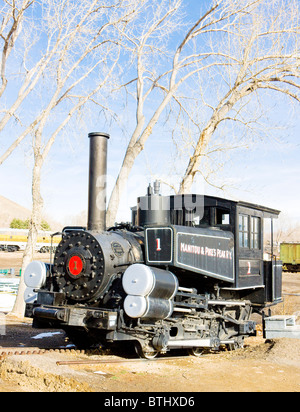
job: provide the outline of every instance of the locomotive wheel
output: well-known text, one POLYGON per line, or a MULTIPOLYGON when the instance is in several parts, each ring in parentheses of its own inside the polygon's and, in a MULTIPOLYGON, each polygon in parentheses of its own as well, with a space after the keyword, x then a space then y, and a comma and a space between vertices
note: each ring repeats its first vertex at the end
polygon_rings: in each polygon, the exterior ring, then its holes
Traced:
POLYGON ((100 340, 96 336, 92 336, 92 334, 87 332, 86 330, 82 328, 70 327, 64 327, 64 330, 71 341, 76 347, 78 349, 85 349, 98 348, 102 346, 100 340))
POLYGON ((188 354, 191 356, 200 357, 203 355, 203 350, 202 348, 194 347, 193 348, 189 348, 188 350, 188 354))
POLYGON ((151 351, 147 348, 143 348, 141 344, 138 342, 136 342, 135 345, 135 350, 137 354, 140 358, 145 359, 151 360, 156 358, 158 356, 159 352, 154 350, 152 351, 151 351))

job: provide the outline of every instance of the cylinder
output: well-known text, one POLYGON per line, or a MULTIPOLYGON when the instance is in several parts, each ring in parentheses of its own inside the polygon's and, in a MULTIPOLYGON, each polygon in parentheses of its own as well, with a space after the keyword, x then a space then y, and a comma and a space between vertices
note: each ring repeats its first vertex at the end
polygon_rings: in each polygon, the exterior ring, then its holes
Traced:
POLYGON ((107 169, 107 142, 110 137, 107 133, 89 133, 90 144, 89 165, 89 186, 88 209, 88 230, 97 231, 105 230, 106 226, 106 191, 107 169))
POLYGON ((37 307, 33 309, 33 313, 34 317, 38 318, 42 318, 56 320, 63 320, 65 315, 65 309, 52 308, 42 307, 37 307))
POLYGON ((125 299, 124 304, 124 309, 127 315, 132 318, 140 318, 155 319, 160 320, 165 319, 171 316, 173 312, 173 304, 171 300, 167 300, 147 297, 141 296, 128 295, 125 299))
POLYGON ((128 295, 132 295, 139 296, 163 299, 172 299, 178 291, 178 281, 175 275, 168 271, 161 269, 144 265, 145 264, 135 264, 128 267, 124 273, 122 282, 124 290, 128 295))

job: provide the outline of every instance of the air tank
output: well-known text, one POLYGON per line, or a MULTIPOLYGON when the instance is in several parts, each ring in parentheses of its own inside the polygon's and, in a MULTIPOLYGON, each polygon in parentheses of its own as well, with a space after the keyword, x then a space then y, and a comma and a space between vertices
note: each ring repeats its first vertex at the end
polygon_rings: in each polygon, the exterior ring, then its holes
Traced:
POLYGON ((169 271, 153 267, 147 266, 143 264, 135 264, 128 267, 124 273, 122 281, 124 291, 128 294, 124 302, 124 308, 125 312, 129 317, 134 318, 161 319, 165 319, 171 316, 173 312, 173 301, 172 301, 178 290, 178 281, 175 275, 169 271))
POLYGON ((124 290, 128 295, 140 296, 163 299, 172 299, 176 294, 178 290, 178 281, 175 275, 168 271, 161 269, 144 265, 145 264, 135 264, 128 267, 124 273, 122 282, 124 290))
POLYGON ((144 318, 161 320, 170 317, 173 312, 173 304, 171 300, 167 300, 147 297, 141 296, 128 295, 125 299, 124 304, 124 309, 127 315, 132 318, 144 318))

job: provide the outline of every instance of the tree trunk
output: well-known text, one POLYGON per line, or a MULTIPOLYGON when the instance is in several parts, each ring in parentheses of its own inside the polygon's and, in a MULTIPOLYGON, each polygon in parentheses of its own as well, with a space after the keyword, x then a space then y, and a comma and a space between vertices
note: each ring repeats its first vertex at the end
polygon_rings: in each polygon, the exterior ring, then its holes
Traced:
POLYGON ((214 134, 220 123, 224 121, 229 113, 237 102, 244 98, 257 89, 258 85, 254 83, 248 84, 240 89, 237 87, 233 88, 221 101, 208 122, 206 127, 203 130, 198 140, 196 148, 193 154, 190 158, 189 163, 180 184, 179 190, 179 194, 190 193, 193 182, 198 171, 202 156, 205 155, 205 151, 214 134))
POLYGON ((127 149, 120 172, 117 179, 110 198, 107 210, 106 219, 106 226, 109 227, 114 225, 116 220, 118 210, 121 197, 128 179, 130 173, 137 157, 143 150, 148 138, 151 136, 153 129, 158 122, 162 113, 174 95, 178 88, 178 84, 172 86, 153 115, 147 126, 138 139, 138 136, 141 131, 144 124, 145 118, 142 113, 137 113, 137 125, 127 149))
POLYGON ((29 231, 27 244, 25 250, 23 257, 22 264, 22 268, 20 282, 17 297, 13 308, 11 314, 21 317, 24 317, 25 307, 24 294, 26 287, 24 280, 24 272, 29 263, 34 259, 34 255, 37 241, 38 233, 40 227, 42 212, 43 204, 43 200, 41 196, 40 189, 41 186, 40 181, 41 169, 43 161, 42 157, 39 153, 35 153, 35 160, 33 169, 32 190, 32 197, 33 201, 32 206, 32 218, 31 218, 29 231))
POLYGON ((191 192, 191 188, 196 175, 199 169, 201 159, 204 154, 208 144, 217 126, 216 121, 213 116, 207 127, 203 130, 198 141, 196 148, 193 154, 190 158, 189 163, 180 184, 179 190, 179 194, 188 194, 191 192))
POLYGON ((113 189, 109 202, 107 210, 106 219, 106 226, 109 227, 113 226, 115 223, 121 197, 128 179, 130 173, 134 164, 135 160, 138 155, 142 150, 142 147, 138 144, 136 144, 132 147, 128 147, 124 159, 122 166, 113 189))

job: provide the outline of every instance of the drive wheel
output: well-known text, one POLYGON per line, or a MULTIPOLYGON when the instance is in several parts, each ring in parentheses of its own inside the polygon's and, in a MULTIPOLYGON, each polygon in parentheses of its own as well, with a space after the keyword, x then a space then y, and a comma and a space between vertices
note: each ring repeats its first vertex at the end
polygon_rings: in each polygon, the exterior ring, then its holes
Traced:
POLYGON ((203 349, 198 347, 192 347, 194 348, 190 348, 188 349, 188 353, 190 356, 201 357, 203 354, 203 349))
POLYGON ((135 350, 138 356, 143 359, 152 360, 156 358, 158 356, 159 352, 154 350, 155 349, 151 350, 151 348, 145 347, 143 348, 141 344, 138 342, 136 342, 135 345, 135 350))
POLYGON ((102 347, 101 342, 99 338, 94 336, 83 328, 70 327, 66 326, 64 330, 69 339, 76 347, 78 350, 84 349, 99 348, 101 345, 102 347))

